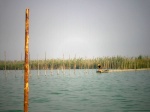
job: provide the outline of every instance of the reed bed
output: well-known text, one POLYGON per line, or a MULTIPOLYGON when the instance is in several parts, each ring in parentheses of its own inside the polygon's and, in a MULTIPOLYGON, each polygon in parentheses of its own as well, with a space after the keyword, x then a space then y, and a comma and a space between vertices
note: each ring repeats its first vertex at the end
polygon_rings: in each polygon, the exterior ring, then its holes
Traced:
MULTIPOLYGON (((30 60, 30 69, 33 70, 50 70, 52 71, 54 69, 61 70, 64 72, 65 69, 74 69, 74 71, 75 73, 75 69, 84 69, 86 73, 87 72, 89 72, 86 70, 91 69, 96 69, 98 64, 101 64, 102 68, 107 69, 135 69, 150 68, 150 57, 148 56, 141 56, 141 55, 137 57, 123 57, 119 56, 113 57, 99 57, 91 59, 83 58, 77 58, 61 59, 56 59, 34 60, 30 60)), ((22 70, 24 65, 24 62, 21 60, 0 60, 0 70, 22 70)))

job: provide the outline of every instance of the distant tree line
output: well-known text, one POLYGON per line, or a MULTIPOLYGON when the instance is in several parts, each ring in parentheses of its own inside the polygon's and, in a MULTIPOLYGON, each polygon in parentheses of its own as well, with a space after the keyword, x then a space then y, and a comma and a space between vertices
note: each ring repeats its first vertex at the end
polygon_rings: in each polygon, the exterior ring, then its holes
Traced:
MULTIPOLYGON (((38 60, 30 60, 30 69, 35 70, 36 68, 37 70, 39 65, 39 70, 40 69, 97 69, 97 65, 100 64, 101 64, 102 68, 107 69, 137 69, 146 68, 150 68, 150 57, 148 56, 143 56, 141 55, 137 57, 124 57, 120 56, 112 57, 102 57, 90 59, 81 58, 65 59, 56 59, 38 60)), ((8 70, 20 70, 24 69, 24 63, 23 61, 19 61, 13 60, 15 61, 10 61, 0 60, 0 70, 4 70, 5 68, 8 70)))

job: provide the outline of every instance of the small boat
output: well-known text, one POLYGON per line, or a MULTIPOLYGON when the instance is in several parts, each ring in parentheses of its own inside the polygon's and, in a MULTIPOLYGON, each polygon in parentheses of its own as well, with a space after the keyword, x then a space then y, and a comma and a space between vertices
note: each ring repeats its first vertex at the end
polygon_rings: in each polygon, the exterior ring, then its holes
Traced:
POLYGON ((101 69, 101 65, 99 64, 98 63, 98 67, 99 69, 95 72, 98 73, 108 73, 110 71, 107 69, 101 69))
POLYGON ((108 73, 110 71, 107 69, 99 69, 95 72, 98 73, 108 73))

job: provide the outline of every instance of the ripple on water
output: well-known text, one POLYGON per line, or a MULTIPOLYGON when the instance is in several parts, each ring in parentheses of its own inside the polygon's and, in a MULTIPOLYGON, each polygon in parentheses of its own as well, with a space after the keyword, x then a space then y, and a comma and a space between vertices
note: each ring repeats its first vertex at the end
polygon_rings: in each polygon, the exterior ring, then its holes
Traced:
MULTIPOLYGON (((66 75, 58 74, 60 75, 54 74, 58 72, 55 70, 53 76, 49 75, 47 70, 47 75, 42 75, 45 71, 41 71, 37 79, 37 73, 32 71, 32 77, 28 80, 30 80, 29 101, 29 111, 34 112, 75 112, 79 111, 86 112, 114 112, 118 111, 129 112, 129 111, 134 112, 138 111, 142 112, 146 111, 150 111, 150 80, 149 82, 150 77, 149 72, 143 72, 145 71, 137 72, 125 72, 119 73, 97 74, 94 75, 89 73, 84 74, 84 70, 76 71, 76 75, 73 74, 73 70, 68 76, 66 71, 66 75), (80 72, 80 74, 77 73, 80 72)), ((18 112, 22 111, 23 107, 23 78, 17 73, 15 79, 15 72, 7 75, 7 82, 2 74, 0 70, 0 96, 4 96, 0 98, 0 112, 18 112)))

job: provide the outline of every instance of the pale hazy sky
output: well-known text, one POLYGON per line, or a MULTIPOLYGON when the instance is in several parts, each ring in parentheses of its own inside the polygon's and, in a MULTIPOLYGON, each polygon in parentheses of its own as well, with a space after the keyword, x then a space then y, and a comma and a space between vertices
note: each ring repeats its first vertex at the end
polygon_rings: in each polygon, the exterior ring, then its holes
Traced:
POLYGON ((21 57, 21 52, 24 59, 24 49, 25 27, 25 9, 28 8, 30 9, 30 40, 29 40, 31 59, 37 59, 37 56, 42 59, 44 59, 46 51, 47 58, 62 58, 64 53, 65 58, 72 57, 72 59, 75 55, 78 57, 84 57, 91 58, 95 57, 112 56, 127 56, 150 55, 150 0, 0 0, 0 59, 4 59, 4 50, 7 54, 7 59, 12 60, 19 60, 21 57))

